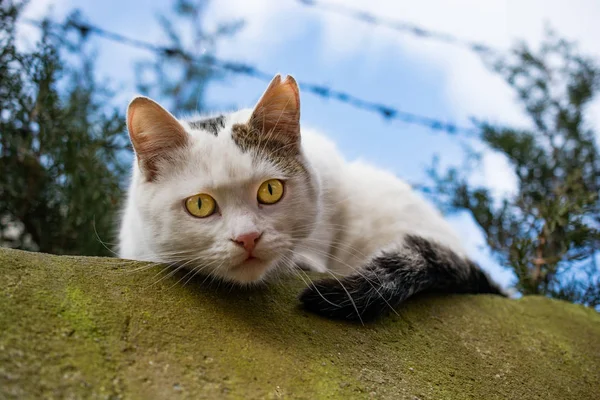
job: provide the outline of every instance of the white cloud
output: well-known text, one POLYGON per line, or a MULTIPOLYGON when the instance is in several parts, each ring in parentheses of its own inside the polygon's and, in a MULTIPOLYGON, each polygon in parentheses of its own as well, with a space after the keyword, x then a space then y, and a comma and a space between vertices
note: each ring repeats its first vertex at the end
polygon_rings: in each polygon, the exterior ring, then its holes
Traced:
MULTIPOLYGON (((69 1, 67 0, 40 0, 29 2, 25 7, 21 16, 21 19, 27 18, 25 19, 39 20, 48 15, 61 18, 65 13, 67 9, 69 1)), ((22 22, 17 25, 17 46, 24 48, 32 48, 40 37, 40 32, 38 28, 24 22, 22 22)))
POLYGON ((290 39, 301 36, 307 29, 307 18, 297 18, 298 5, 291 1, 253 0, 254 1, 219 0, 209 2, 206 12, 205 23, 208 29, 216 27, 218 23, 239 19, 244 20, 245 24, 242 32, 231 39, 224 40, 219 48, 220 55, 224 57, 234 57, 238 59, 244 59, 251 58, 255 60, 261 57, 272 56, 277 52, 279 46, 285 46, 290 39))
MULTIPOLYGON (((600 16, 600 3, 594 0, 581 0, 576 2, 533 0, 525 2, 517 0, 500 1, 458 0, 425 0, 414 2, 371 0, 368 7, 360 0, 337 1, 346 6, 369 11, 380 16, 414 23, 432 30, 449 33, 457 37, 485 43, 498 48, 507 48, 516 41, 522 39, 533 45, 540 43, 546 23, 568 38, 577 40, 583 50, 591 54, 600 56, 600 26, 596 22, 600 16)), ((323 46, 329 59, 345 59, 359 54, 366 58, 375 57, 383 51, 392 51, 418 59, 429 66, 434 65, 445 74, 445 86, 441 88, 455 111, 457 118, 463 120, 472 115, 480 115, 510 123, 525 123, 524 116, 514 101, 513 94, 500 78, 488 71, 477 56, 465 49, 431 41, 423 40, 382 27, 377 28, 342 17, 330 17, 323 20, 324 30, 323 46)))
POLYGON ((517 189, 518 181, 517 177, 509 163, 508 158, 504 155, 495 151, 487 149, 482 149, 481 169, 480 174, 474 175, 471 183, 489 188, 494 196, 498 200, 509 197, 515 193, 517 189))

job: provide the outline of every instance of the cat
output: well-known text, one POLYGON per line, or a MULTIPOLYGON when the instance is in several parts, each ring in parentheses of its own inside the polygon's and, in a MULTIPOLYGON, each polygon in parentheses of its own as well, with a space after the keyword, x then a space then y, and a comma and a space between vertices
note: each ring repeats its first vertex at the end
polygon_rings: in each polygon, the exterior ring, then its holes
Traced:
POLYGON ((300 128, 300 92, 294 77, 276 75, 254 108, 211 117, 179 120, 153 100, 145 97, 134 97, 127 110, 127 126, 135 154, 132 177, 119 233, 119 257, 165 263, 226 281, 244 285, 265 281, 279 271, 301 267, 328 274, 328 278, 309 283, 299 298, 305 309, 329 318, 366 321, 375 319, 394 309, 406 299, 420 292, 484 293, 505 294, 467 255, 459 239, 440 212, 395 175, 362 162, 349 162, 343 159, 332 142, 318 133, 300 128))

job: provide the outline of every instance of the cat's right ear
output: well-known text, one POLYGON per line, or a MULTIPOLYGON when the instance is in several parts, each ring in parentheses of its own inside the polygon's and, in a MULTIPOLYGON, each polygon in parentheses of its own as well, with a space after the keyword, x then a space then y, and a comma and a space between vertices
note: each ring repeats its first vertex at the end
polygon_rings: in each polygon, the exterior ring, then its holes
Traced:
POLYGON ((127 127, 140 169, 148 181, 154 180, 158 172, 158 163, 162 160, 168 158, 172 152, 186 146, 189 142, 189 137, 183 126, 179 123, 175 117, 157 103, 149 98, 140 96, 133 99, 128 106, 127 115, 127 127))

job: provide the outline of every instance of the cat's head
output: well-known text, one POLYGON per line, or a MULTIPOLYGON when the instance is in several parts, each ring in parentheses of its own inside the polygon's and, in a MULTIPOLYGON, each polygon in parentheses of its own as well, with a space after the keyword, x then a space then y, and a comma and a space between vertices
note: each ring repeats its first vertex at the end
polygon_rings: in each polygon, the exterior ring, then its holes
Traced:
POLYGON ((144 230, 145 248, 151 249, 155 261, 172 263, 241 284, 260 281, 277 267, 290 266, 293 247, 312 231, 319 211, 318 183, 301 150, 299 89, 291 75, 283 80, 278 74, 272 81, 253 110, 245 110, 212 118, 184 121, 178 120, 154 101, 144 97, 137 97, 128 106, 127 125, 136 156, 130 202, 134 203, 144 230))

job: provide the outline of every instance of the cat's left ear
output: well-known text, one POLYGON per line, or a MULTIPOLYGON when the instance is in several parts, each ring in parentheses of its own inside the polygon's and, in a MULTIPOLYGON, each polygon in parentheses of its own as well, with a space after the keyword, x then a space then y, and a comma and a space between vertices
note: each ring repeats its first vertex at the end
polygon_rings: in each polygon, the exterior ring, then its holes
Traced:
POLYGON ((280 75, 276 75, 273 79, 255 107, 249 122, 250 126, 254 131, 273 139, 288 142, 300 142, 300 109, 299 88, 294 78, 289 74, 283 81, 280 75))

